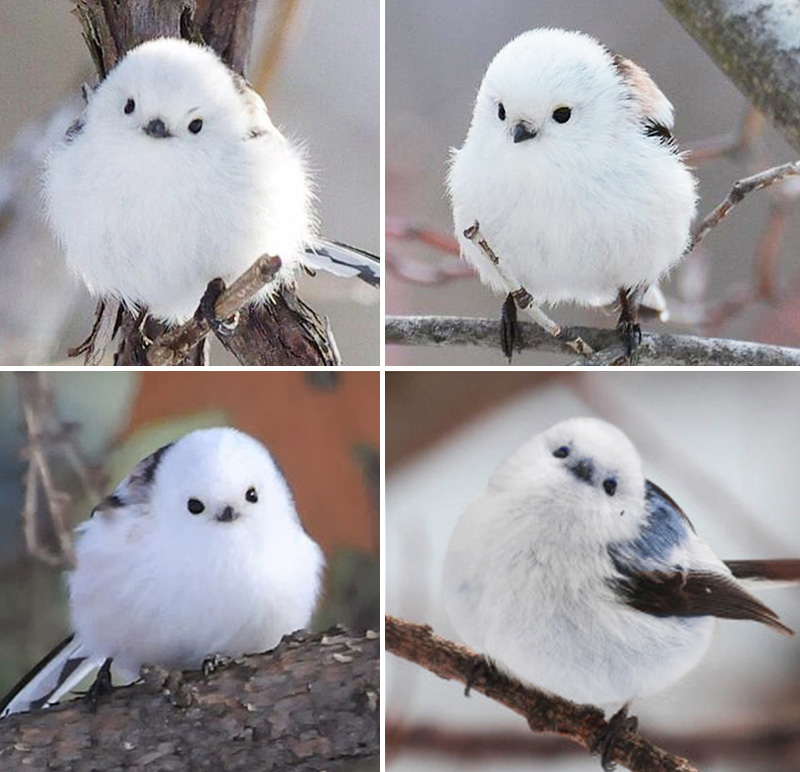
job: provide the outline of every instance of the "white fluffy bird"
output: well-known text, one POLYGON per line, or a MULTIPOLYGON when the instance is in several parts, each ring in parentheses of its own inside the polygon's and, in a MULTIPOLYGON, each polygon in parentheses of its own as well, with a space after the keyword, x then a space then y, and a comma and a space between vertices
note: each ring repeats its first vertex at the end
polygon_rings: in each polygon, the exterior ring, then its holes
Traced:
POLYGON ((275 280, 260 292, 262 300, 283 283, 291 283, 300 264, 346 276, 357 274, 373 285, 379 282, 380 266, 375 258, 342 245, 317 240, 311 183, 301 149, 286 138, 272 123, 262 98, 209 48, 171 37, 147 41, 129 52, 89 96, 85 112, 50 155, 44 177, 47 218, 65 252, 68 263, 94 295, 117 298, 132 308, 146 306, 152 315, 168 323, 184 322, 194 314, 210 280, 220 277, 229 284, 263 254, 280 256, 283 266, 275 280))
POLYGON ((800 560, 722 562, 697 534, 685 514, 668 494, 644 477, 641 459, 628 438, 614 426, 595 418, 578 418, 559 423, 529 440, 496 469, 483 493, 460 518, 447 549, 443 578, 443 599, 447 613, 465 643, 520 679, 574 701, 605 706, 624 706, 612 720, 608 742, 603 748, 604 766, 611 767, 614 734, 631 726, 626 705, 670 686, 698 664, 708 648, 718 618, 757 620, 783 633, 791 633, 774 612, 747 592, 740 581, 797 581, 800 577, 800 560))
MULTIPOLYGON (((462 147, 454 151, 448 178, 456 234, 464 257, 478 269, 481 280, 497 292, 510 295, 504 307, 504 324, 513 331, 517 304, 572 301, 589 307, 620 303, 619 331, 630 353, 641 337, 637 313, 642 296, 678 262, 687 246, 696 203, 695 182, 672 141, 673 107, 643 68, 611 52, 587 34, 557 29, 535 29, 522 34, 503 47, 490 64, 479 89, 469 130, 462 147), (496 264, 474 240, 479 233, 498 259, 496 264)), ((514 340, 503 345, 510 358, 514 340)))
POLYGON ((76 566, 68 577, 73 635, 57 647, 0 704, 0 716, 55 703, 98 666, 107 679, 110 662, 125 680, 134 680, 143 664, 177 668, 198 668, 207 657, 262 652, 275 646, 283 636, 307 625, 317 601, 324 561, 320 548, 303 530, 286 481, 266 448, 250 436, 229 428, 197 430, 145 457, 77 530, 76 566))

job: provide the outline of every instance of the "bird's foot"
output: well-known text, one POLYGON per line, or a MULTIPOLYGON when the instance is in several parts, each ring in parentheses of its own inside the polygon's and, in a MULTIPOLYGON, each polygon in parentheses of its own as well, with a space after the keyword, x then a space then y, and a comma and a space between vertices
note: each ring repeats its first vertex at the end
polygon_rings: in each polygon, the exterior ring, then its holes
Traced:
POLYGON ((86 693, 85 698, 89 712, 96 713, 100 698, 110 695, 112 692, 111 665, 113 659, 107 658, 99 669, 95 680, 86 693))
POLYGON ((501 315, 501 348, 509 364, 511 364, 513 354, 518 345, 519 332, 517 310, 516 302, 513 294, 509 294, 503 304, 501 315))
POLYGON ((617 326, 617 331, 624 346, 629 364, 635 364, 638 359, 637 350, 642 340, 642 332, 639 323, 625 318, 621 317, 617 326))
POLYGON ((220 278, 216 278, 209 282, 199 305, 198 312, 203 318, 207 320, 214 333, 219 337, 223 337, 231 334, 237 327, 239 320, 239 312, 227 319, 218 319, 214 310, 217 301, 226 289, 226 283, 220 278))
POLYGON ((604 772, 611 772, 617 767, 614 758, 615 747, 622 735, 626 732, 636 732, 638 728, 638 717, 628 715, 628 705, 625 705, 610 718, 606 727, 591 749, 592 754, 601 754, 601 764, 604 772))
POLYGON ((492 661, 485 657, 478 657, 475 661, 466 678, 465 684, 464 695, 468 697, 472 688, 479 680, 492 678, 498 672, 496 667, 492 661))
POLYGON ((204 659, 201 668, 204 678, 209 676, 218 670, 227 666, 233 661, 232 658, 218 654, 208 656, 204 659))

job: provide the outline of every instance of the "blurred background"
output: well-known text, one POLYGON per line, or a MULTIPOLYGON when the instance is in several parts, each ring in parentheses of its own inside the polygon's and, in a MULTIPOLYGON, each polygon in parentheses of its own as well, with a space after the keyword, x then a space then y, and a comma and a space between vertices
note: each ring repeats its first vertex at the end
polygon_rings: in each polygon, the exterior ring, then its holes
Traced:
POLYGON ((324 595, 313 620, 314 629, 325 629, 338 623, 357 631, 379 628, 379 588, 380 373, 122 372, 0 373, 0 696, 70 631, 65 589, 54 526, 62 520, 67 531, 87 517, 96 503, 119 483, 145 455, 198 427, 229 425, 251 434, 268 447, 289 481, 304 528, 324 549, 327 564, 324 595), (26 546, 26 534, 39 535, 38 548, 26 546))
MULTIPOLYGON (((557 4, 546 0, 386 0, 386 108, 387 314, 450 315, 499 319, 502 300, 473 277, 450 277, 460 266, 451 254, 431 244, 400 237, 410 225, 431 229, 427 243, 451 237, 452 228, 444 181, 450 148, 461 146, 469 125, 474 98, 486 67, 498 50, 524 30, 544 26, 583 30, 645 67, 676 108, 676 138, 681 148, 698 148, 691 160, 699 176, 700 214, 704 215, 727 195, 734 180, 796 158, 796 153, 770 127, 759 127, 760 118, 751 115, 747 127, 753 140, 746 149, 736 146, 735 137, 709 144, 706 139, 739 132, 748 110, 746 100, 657 0, 563 0, 557 4)), ((647 321, 645 329, 661 332, 690 332, 800 346, 800 224, 791 216, 800 187, 796 179, 771 193, 757 193, 709 235, 701 249, 682 264, 663 286, 670 300, 671 322, 647 321), (753 294, 774 295, 771 303, 754 301, 753 294)), ((387 347, 387 364, 421 364, 498 365, 506 362, 500 351, 466 347, 421 348, 387 347)), ((557 322, 612 327, 616 317, 563 304, 552 311, 557 322)), ((516 364, 553 364, 566 361, 557 355, 530 352, 515 357, 516 364)))
MULTIPOLYGON (((81 109, 80 83, 94 83, 94 71, 76 19, 71 13, 72 0, 0 0, 0 177, 0 365, 63 363, 67 348, 81 342, 90 329, 95 303, 66 271, 55 244, 40 216, 39 182, 43 157, 81 109)), ((305 142, 317 183, 318 211, 324 236, 380 253, 380 6, 372 0, 259 0, 253 60, 248 74, 267 101, 273 121, 292 138, 305 142)), ((319 275, 300 277, 299 296, 316 310, 329 317, 344 363, 358 365, 380 363, 380 293, 362 282, 319 275)), ((217 346, 212 355, 214 364, 236 364, 217 346)))
MULTIPOLYGON (((796 409, 800 375, 793 373, 740 372, 736 373, 477 373, 391 372, 386 374, 386 613, 431 626, 439 634, 459 640, 440 604, 440 578, 445 550, 457 518, 482 491, 495 467, 531 436, 566 418, 587 415, 602 417, 621 428, 639 449, 647 477, 670 493, 688 515, 700 534, 723 559, 800 557, 796 436, 800 433, 800 415, 796 409)), ((709 655, 684 680, 666 691, 632 705, 644 737, 710 771, 765 769, 796 772, 800 767, 800 640, 750 622, 720 621, 709 655)), ((386 673, 387 768, 395 772, 462 770, 597 772, 600 761, 561 737, 532 735, 524 719, 475 692, 465 699, 463 685, 441 680, 420 667, 387 654, 386 673)), ((800 630, 800 586, 757 593, 792 629, 800 630)))

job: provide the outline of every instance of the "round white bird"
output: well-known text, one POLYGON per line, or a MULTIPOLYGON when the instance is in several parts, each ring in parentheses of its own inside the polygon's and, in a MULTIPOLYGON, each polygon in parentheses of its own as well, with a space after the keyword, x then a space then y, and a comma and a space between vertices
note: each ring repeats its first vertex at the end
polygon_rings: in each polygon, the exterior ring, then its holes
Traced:
POLYGON ((456 234, 463 255, 478 271, 482 281, 503 295, 523 289, 536 301, 555 303, 570 301, 591 307, 621 303, 620 332, 630 351, 639 340, 638 309, 642 294, 652 287, 679 261, 687 246, 696 205, 695 182, 672 141, 673 107, 642 67, 611 52, 587 34, 557 29, 536 29, 521 34, 502 49, 489 65, 479 90, 469 131, 461 149, 454 150, 448 178, 456 234), (466 233, 476 225, 499 262, 495 263, 466 233))
MULTIPOLYGON (((775 613, 747 592, 738 580, 800 580, 800 561, 737 561, 726 564, 698 537, 685 514, 663 490, 645 478, 640 457, 628 438, 616 427, 595 418, 576 418, 559 423, 526 442, 492 474, 485 492, 461 515, 447 550, 443 578, 443 601, 449 617, 465 643, 524 681, 577 702, 613 707, 658 692, 678 680, 699 662, 709 646, 717 617, 754 620, 791 634, 775 613)), ((628 707, 617 714, 624 724, 628 707)), ((610 757, 604 750, 604 765, 610 766, 610 757)))
POLYGON ((68 577, 74 635, 51 653, 5 702, 3 715, 55 702, 89 673, 110 660, 125 679, 136 679, 142 664, 194 669, 213 655, 237 656, 273 648, 283 636, 307 625, 318 597, 324 560, 320 548, 303 530, 288 485, 269 452, 257 440, 230 427, 196 430, 144 459, 94 511, 92 517, 77 529, 76 566, 68 577))
POLYGON ((146 41, 128 53, 90 95, 85 112, 49 156, 44 177, 47 219, 63 248, 67 262, 94 295, 115 297, 131 308, 146 306, 152 315, 168 323, 184 322, 194 314, 210 280, 220 277, 229 284, 263 254, 280 256, 283 265, 276 278, 256 296, 261 300, 292 279, 316 233, 311 184, 300 147, 286 139, 272 123, 263 100, 209 48, 174 38, 146 41))

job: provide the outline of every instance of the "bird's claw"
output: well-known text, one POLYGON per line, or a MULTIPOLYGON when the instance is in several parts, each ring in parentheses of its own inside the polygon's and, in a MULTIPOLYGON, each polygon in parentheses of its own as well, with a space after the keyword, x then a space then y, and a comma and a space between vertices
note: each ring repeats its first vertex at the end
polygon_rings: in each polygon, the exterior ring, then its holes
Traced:
POLYGON ((625 348, 626 354, 631 363, 635 363, 637 350, 642 341, 642 332, 639 324, 625 319, 620 319, 617 328, 620 338, 625 348))
POLYGON ((519 333, 517 309, 517 305, 513 294, 509 294, 503 304, 501 315, 501 348, 509 364, 511 364, 513 354, 518 344, 519 333))
POLYGON ((206 678, 218 670, 228 665, 232 662, 232 658, 219 654, 215 654, 209 656, 204 659, 200 669, 206 678))
POLYGON ((112 682, 110 668, 112 659, 107 659, 99 669, 96 678, 84 696, 90 713, 96 713, 100 699, 112 693, 112 682))
POLYGON ((614 756, 616 746, 621 736, 626 732, 636 732, 638 728, 638 717, 628 715, 628 708, 626 704, 610 718, 604 731, 597 739, 591 749, 592 754, 601 754, 601 764, 604 772, 612 772, 616 767, 614 756))
POLYGON ((227 319, 220 319, 216 316, 215 309, 216 302, 225 290, 226 286, 225 282, 220 278, 216 278, 210 281, 200 302, 198 312, 208 322, 215 334, 219 337, 228 335, 234 331, 239 321, 239 316, 238 312, 227 319))

